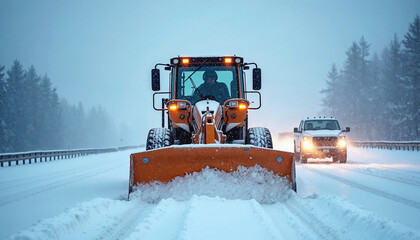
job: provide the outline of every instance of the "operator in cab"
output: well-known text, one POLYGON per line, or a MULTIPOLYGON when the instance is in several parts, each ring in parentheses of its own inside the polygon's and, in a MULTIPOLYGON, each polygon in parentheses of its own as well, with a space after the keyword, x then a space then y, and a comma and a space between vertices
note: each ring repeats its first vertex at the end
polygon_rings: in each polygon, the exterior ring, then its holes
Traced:
POLYGON ((202 84, 194 91, 193 98, 195 101, 199 101, 201 99, 214 99, 220 103, 221 104, 222 104, 230 97, 229 95, 229 91, 225 83, 217 82, 218 77, 217 73, 213 70, 208 70, 204 72, 203 77, 204 83, 202 84))

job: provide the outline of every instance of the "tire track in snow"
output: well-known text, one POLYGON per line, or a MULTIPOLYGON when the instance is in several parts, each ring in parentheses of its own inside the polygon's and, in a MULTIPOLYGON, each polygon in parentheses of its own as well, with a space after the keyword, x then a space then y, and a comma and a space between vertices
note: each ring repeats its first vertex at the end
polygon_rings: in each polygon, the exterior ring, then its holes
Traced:
POLYGON ((145 240, 158 239, 179 239, 179 233, 181 232, 186 215, 189 208, 189 202, 180 202, 170 198, 159 201, 161 202, 151 211, 149 215, 142 220, 135 228, 125 240, 135 240, 140 239, 145 240))
POLYGON ((112 217, 113 219, 112 223, 107 225, 103 227, 104 229, 94 238, 100 240, 111 240, 124 239, 134 230, 136 226, 146 218, 152 212, 155 207, 150 204, 150 207, 144 207, 149 204, 136 200, 135 200, 129 202, 139 202, 134 204, 129 208, 115 216, 112 217))
POLYGON ((408 170, 402 169, 395 167, 390 166, 388 165, 376 163, 370 163, 354 161, 346 162, 348 163, 354 164, 352 163, 363 165, 367 165, 378 166, 382 168, 386 168, 389 169, 394 170, 401 173, 402 175, 406 175, 404 174, 408 173, 416 175, 420 174, 420 171, 408 170))
POLYGON ((399 177, 387 175, 381 175, 377 173, 373 172, 369 172, 358 169, 352 168, 348 168, 347 166, 339 165, 334 165, 334 167, 340 168, 344 170, 351 171, 366 175, 380 178, 396 182, 407 184, 418 187, 420 187, 420 181, 416 179, 407 179, 401 176, 399 177))
POLYGON ((90 164, 92 165, 88 165, 65 170, 41 175, 34 176, 15 179, 1 182, 0 186, 7 185, 4 187, 0 187, 0 191, 3 191, 9 189, 16 188, 21 186, 25 186, 29 184, 32 184, 44 181, 47 179, 54 179, 58 176, 68 175, 73 173, 77 173, 79 174, 85 172, 92 171, 90 170, 98 165, 95 164, 90 164))
POLYGON ((251 204, 257 216, 256 217, 261 220, 259 221, 262 225, 273 238, 274 239, 284 239, 284 238, 281 233, 277 228, 274 223, 272 218, 268 215, 259 203, 253 199, 252 198, 251 203, 251 204))
POLYGON ((265 239, 269 240, 280 239, 285 239, 275 226, 272 220, 255 200, 229 200, 217 197, 195 196, 191 200, 191 205, 185 221, 184 228, 180 235, 180 239, 184 240, 207 239, 265 239))
POLYGON ((54 183, 49 183, 29 189, 13 194, 5 196, 0 198, 0 207, 1 207, 15 201, 19 201, 20 199, 33 196, 54 189, 58 188, 65 185, 83 180, 103 173, 111 171, 118 167, 122 167, 125 165, 120 164, 116 165, 108 166, 99 168, 85 172, 86 173, 71 176, 58 180, 58 181, 54 179, 54 183))
POLYGON ((285 201, 284 205, 290 212, 293 215, 300 219, 301 222, 306 225, 308 229, 312 230, 313 233, 317 236, 316 239, 342 239, 338 235, 334 229, 328 226, 323 223, 322 219, 318 218, 313 214, 312 214, 310 209, 308 209, 303 205, 297 202, 296 200, 285 201))
POLYGON ((399 196, 376 189, 355 182, 335 175, 311 168, 305 168, 307 169, 335 180, 346 184, 353 187, 357 188, 376 195, 382 197, 395 201, 414 208, 419 209, 420 209, 420 202, 415 201, 403 198, 399 196))

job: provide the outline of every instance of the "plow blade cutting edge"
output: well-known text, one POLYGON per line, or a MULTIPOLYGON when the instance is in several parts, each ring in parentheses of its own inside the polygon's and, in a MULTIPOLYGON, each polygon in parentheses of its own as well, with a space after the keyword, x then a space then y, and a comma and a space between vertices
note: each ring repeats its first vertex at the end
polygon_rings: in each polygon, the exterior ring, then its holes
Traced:
POLYGON ((239 166, 248 167, 254 167, 256 164, 281 177, 287 177, 290 183, 292 189, 296 191, 295 172, 295 164, 293 160, 293 153, 244 145, 235 147, 231 145, 215 146, 201 145, 187 146, 174 146, 131 154, 130 158, 130 179, 129 192, 132 192, 134 186, 138 184, 143 184, 155 181, 168 182, 178 176, 182 177, 189 173, 198 172, 207 167, 213 168, 228 172, 236 171, 239 166))

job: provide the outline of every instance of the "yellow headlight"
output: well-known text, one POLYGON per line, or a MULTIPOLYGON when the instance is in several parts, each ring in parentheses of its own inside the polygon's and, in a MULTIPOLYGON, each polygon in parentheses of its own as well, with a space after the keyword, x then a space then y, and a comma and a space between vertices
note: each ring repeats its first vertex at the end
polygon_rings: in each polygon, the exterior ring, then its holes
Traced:
POLYGON ((342 138, 339 138, 338 142, 338 146, 341 148, 345 148, 347 144, 347 143, 344 137, 340 137, 342 138))
POLYGON ((304 149, 308 149, 307 150, 312 148, 313 146, 312 142, 310 137, 304 137, 302 144, 302 146, 304 149))

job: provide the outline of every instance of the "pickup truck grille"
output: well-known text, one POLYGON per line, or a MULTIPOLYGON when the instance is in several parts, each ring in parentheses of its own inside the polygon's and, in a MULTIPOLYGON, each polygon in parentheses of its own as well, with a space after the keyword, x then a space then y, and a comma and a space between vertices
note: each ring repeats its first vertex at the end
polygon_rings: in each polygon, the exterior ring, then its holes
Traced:
POLYGON ((312 141, 315 146, 336 146, 337 142, 337 137, 313 137, 312 141))

